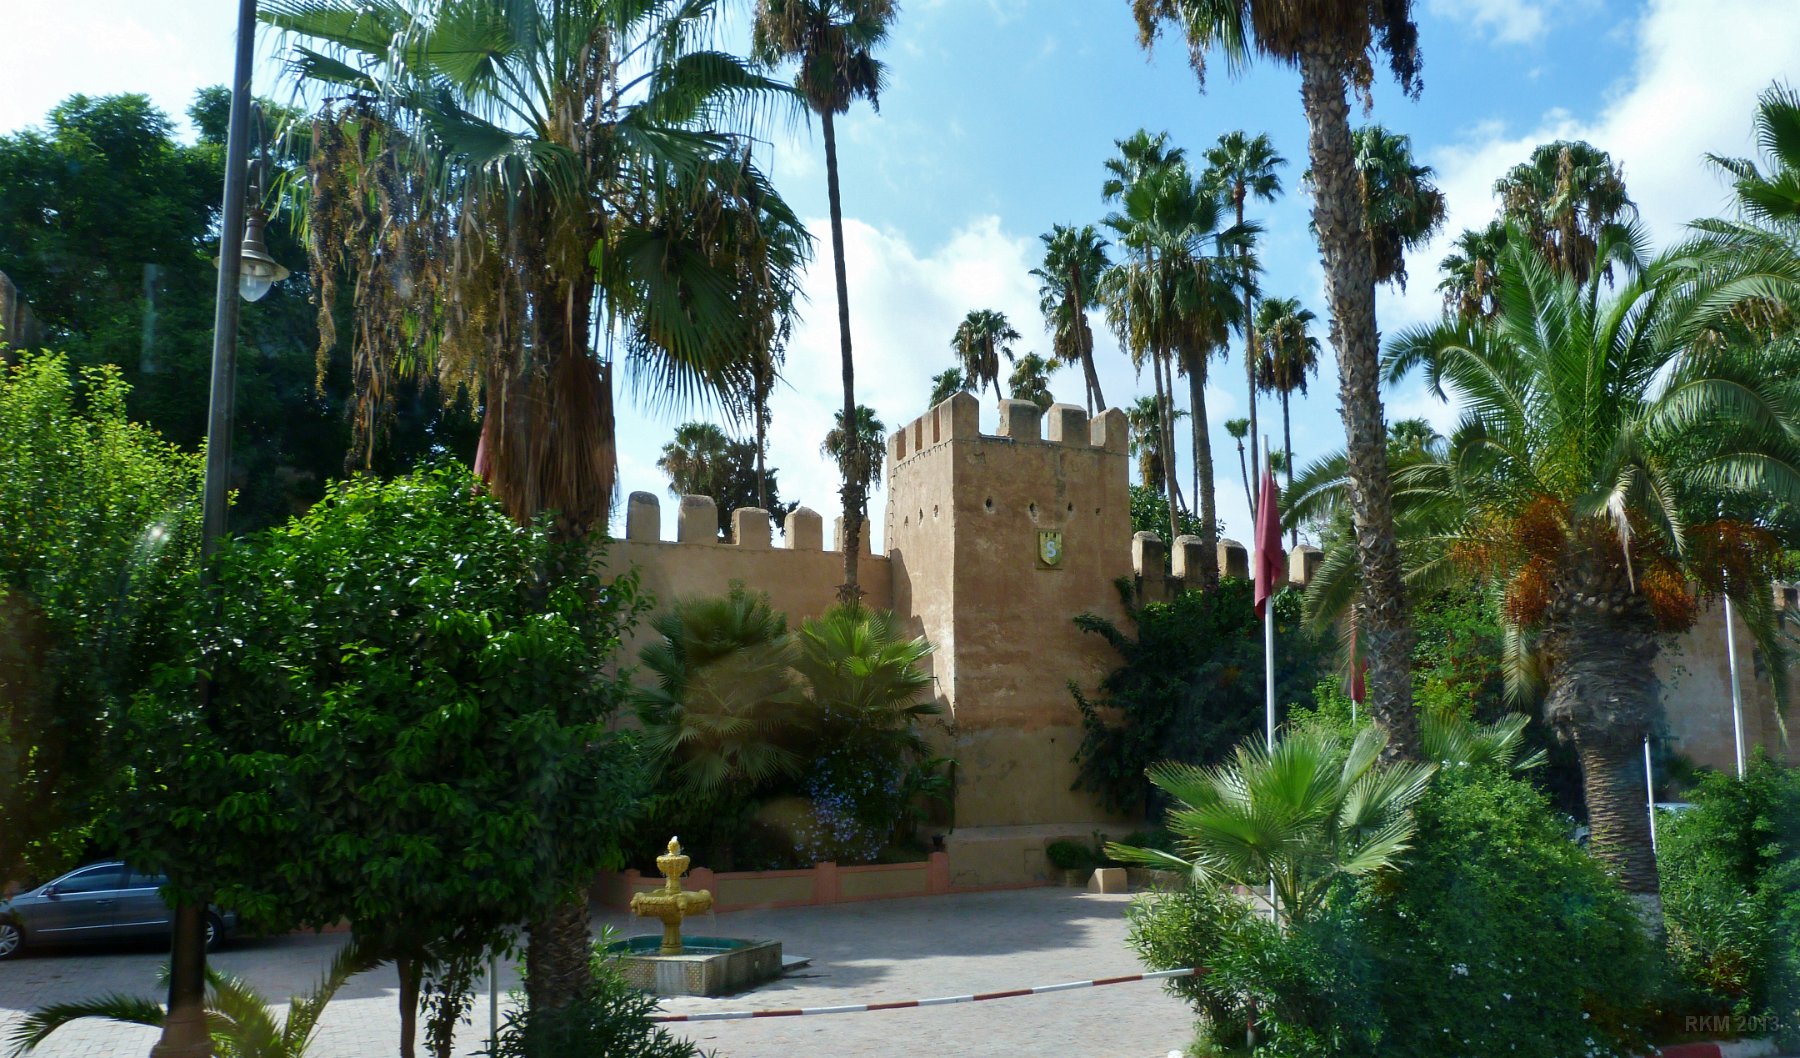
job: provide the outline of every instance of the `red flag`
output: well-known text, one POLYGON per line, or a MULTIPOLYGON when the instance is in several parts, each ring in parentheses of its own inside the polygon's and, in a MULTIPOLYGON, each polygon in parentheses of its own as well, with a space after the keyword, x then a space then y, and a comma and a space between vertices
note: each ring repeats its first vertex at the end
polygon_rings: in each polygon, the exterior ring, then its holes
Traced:
POLYGON ((1255 528, 1255 609, 1259 619, 1263 618, 1266 603, 1285 583, 1285 559, 1281 543, 1282 532, 1279 509, 1279 491, 1271 470, 1265 466, 1259 492, 1257 521, 1255 528))

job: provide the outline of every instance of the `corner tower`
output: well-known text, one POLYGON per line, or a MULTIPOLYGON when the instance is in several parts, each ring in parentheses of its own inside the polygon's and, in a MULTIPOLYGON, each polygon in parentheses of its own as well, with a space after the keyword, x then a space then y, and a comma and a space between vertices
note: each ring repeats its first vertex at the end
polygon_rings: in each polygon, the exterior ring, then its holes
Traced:
POLYGON ((957 761, 954 828, 947 838, 959 876, 952 884, 1003 884, 1044 878, 1043 850, 1048 841, 1121 825, 1085 791, 1072 790, 1082 723, 1067 684, 1092 688, 1118 661, 1103 640, 1079 631, 1072 619, 1083 611, 1123 618, 1114 581, 1132 574, 1126 418, 1117 408, 1090 419, 1080 407, 1058 404, 1045 411, 1026 401, 1001 401, 999 434, 980 434, 976 398, 960 392, 889 438, 886 537, 892 568, 894 609, 933 644, 936 691, 954 731, 948 753, 957 761))

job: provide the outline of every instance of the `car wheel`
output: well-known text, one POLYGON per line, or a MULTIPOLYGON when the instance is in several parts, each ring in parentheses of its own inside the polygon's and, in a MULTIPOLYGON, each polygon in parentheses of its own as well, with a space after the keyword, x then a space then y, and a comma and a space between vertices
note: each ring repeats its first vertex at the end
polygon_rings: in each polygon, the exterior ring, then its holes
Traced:
POLYGON ((0 960, 6 960, 17 956, 23 950, 23 931, 17 923, 12 921, 0 921, 0 960))
POLYGON ((223 925, 217 916, 209 913, 206 918, 204 950, 209 953, 216 950, 223 938, 224 932, 223 925))

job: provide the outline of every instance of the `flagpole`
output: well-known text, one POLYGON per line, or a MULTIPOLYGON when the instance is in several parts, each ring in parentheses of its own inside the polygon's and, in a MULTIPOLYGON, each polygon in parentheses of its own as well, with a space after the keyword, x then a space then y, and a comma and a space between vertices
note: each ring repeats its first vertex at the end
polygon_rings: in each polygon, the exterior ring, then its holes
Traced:
POLYGON ((1733 607, 1728 593, 1724 598, 1724 613, 1733 717, 1737 778, 1743 779, 1746 772, 1746 757, 1743 724, 1741 688, 1738 667, 1733 624, 1733 607))

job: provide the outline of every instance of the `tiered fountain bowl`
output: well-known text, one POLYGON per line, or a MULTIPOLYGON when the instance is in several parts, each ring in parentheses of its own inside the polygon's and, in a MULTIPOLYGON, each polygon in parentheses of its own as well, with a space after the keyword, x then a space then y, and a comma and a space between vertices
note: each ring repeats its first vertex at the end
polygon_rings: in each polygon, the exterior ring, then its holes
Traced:
POLYGON ((609 945, 608 951, 617 955, 624 976, 632 986, 658 994, 716 996, 741 992, 778 977, 782 971, 782 946, 780 942, 696 936, 684 938, 680 927, 684 918, 709 911, 714 901, 708 890, 683 891, 679 882, 691 859, 682 853, 678 839, 671 839, 667 853, 655 860, 666 881, 662 889, 634 894, 630 906, 633 914, 662 920, 663 935, 639 935, 609 945))

